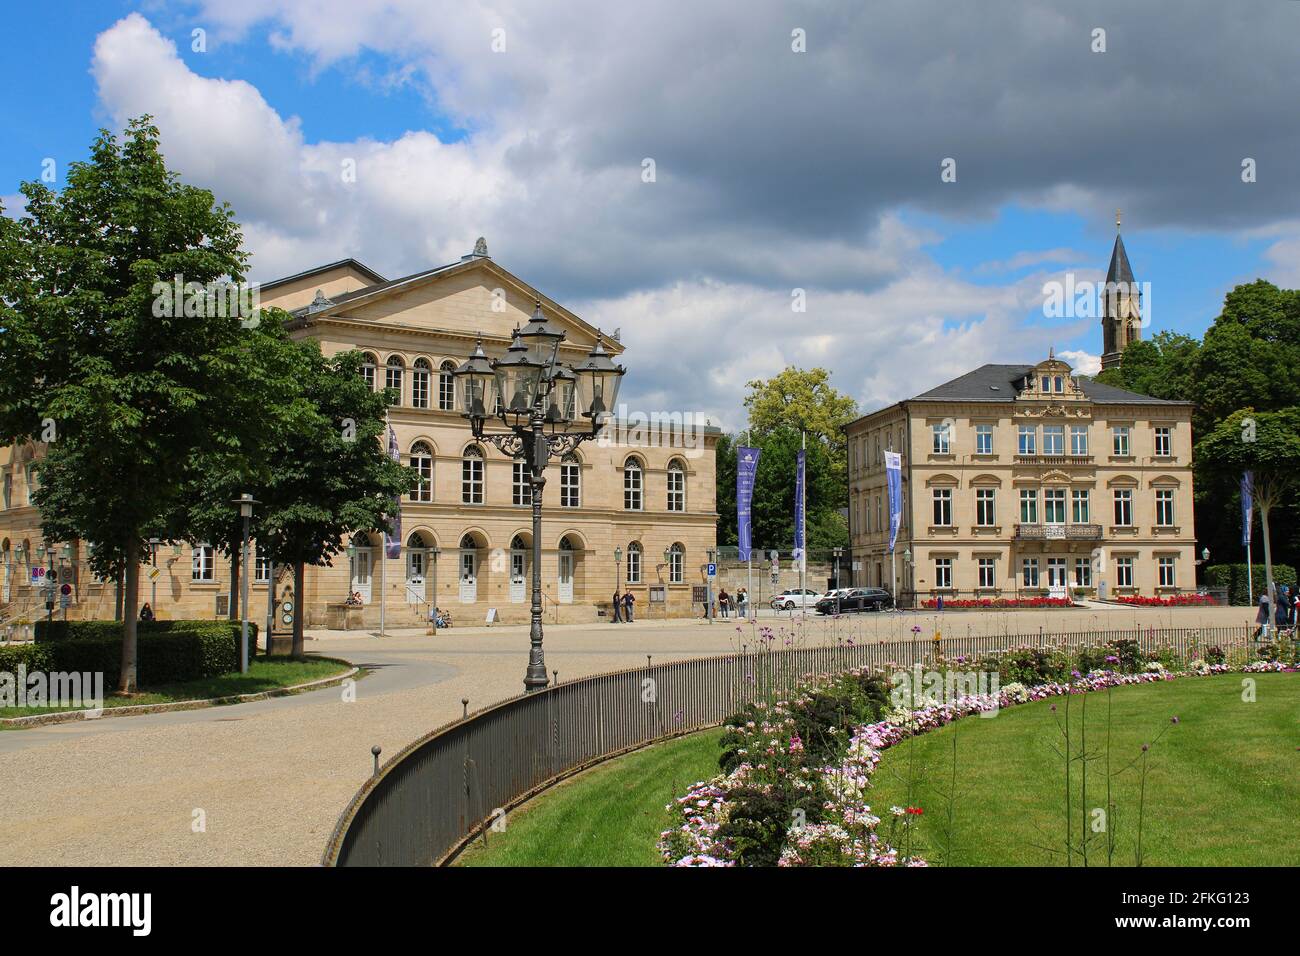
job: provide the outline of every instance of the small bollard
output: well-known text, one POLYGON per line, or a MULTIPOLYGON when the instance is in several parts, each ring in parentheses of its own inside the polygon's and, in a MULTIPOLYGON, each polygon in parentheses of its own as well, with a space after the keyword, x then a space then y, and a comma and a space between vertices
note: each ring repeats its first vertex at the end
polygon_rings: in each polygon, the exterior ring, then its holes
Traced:
POLYGON ((379 759, 382 749, 379 745, 374 745, 371 749, 374 761, 373 775, 377 777, 379 774, 379 759))
POLYGON ((469 701, 468 698, 462 698, 462 704, 463 710, 462 719, 466 719, 468 712, 468 705, 469 701))
POLYGON ((558 669, 553 670, 553 685, 558 685, 558 669))
POLYGON ((651 664, 651 655, 646 655, 647 659, 647 666, 649 669, 652 665, 651 664))

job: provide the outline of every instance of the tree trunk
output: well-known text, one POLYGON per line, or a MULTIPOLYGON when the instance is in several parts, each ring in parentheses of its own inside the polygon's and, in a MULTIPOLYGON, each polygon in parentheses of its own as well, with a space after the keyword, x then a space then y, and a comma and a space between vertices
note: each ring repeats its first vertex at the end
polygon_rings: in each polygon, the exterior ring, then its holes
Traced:
POLYGON ((124 572, 119 572, 115 580, 115 615, 114 620, 119 622, 123 620, 124 572))
POLYGON ((1266 577, 1266 587, 1270 602, 1270 615, 1275 619, 1276 613, 1272 566, 1269 527, 1269 515, 1273 504, 1266 497, 1259 502, 1263 535, 1266 577))
POLYGON ((292 649, 292 657, 299 658, 304 656, 305 650, 304 623, 304 605, 303 600, 305 577, 305 563, 297 560, 294 564, 294 615, 292 649))
POLYGON ((241 567, 241 559, 240 544, 238 543, 230 549, 231 561, 230 565, 231 571, 229 589, 229 603, 228 618, 233 621, 241 619, 239 611, 240 605, 240 593, 238 585, 241 567))
POLYGON ((119 686, 119 691, 124 694, 134 693, 137 688, 137 636, 140 546, 138 536, 133 533, 128 538, 126 546, 125 586, 122 603, 123 639, 119 686))

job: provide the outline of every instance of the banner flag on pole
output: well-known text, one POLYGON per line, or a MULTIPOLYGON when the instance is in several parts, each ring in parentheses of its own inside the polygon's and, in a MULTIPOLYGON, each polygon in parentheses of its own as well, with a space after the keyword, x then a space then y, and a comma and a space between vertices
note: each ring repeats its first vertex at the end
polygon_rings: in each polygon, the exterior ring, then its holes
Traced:
POLYGON ((801 567, 804 559, 805 539, 805 502, 804 504, 806 455, 805 450, 799 450, 797 457, 797 464, 795 498, 795 529, 794 556, 795 560, 800 562, 801 567))
MULTIPOLYGON (((399 557, 401 552, 401 527, 400 498, 393 497, 393 510, 391 516, 394 534, 391 536, 385 531, 385 554, 388 559, 395 559, 399 557)), ((388 455, 394 461, 400 463, 400 453, 395 433, 390 424, 388 428, 388 455)))
POLYGON ((751 507, 756 471, 760 455, 760 449, 740 445, 737 449, 737 465, 736 490, 739 561, 746 562, 751 559, 752 539, 751 507))
POLYGON ((894 552, 896 540, 901 526, 902 512, 901 479, 901 455, 896 452, 885 451, 884 456, 885 460, 890 524, 889 551, 894 552))
POLYGON ((1242 530, 1242 542, 1243 546, 1249 547, 1251 543, 1253 516, 1253 473, 1248 471, 1243 474, 1241 482, 1241 501, 1243 525, 1242 530))

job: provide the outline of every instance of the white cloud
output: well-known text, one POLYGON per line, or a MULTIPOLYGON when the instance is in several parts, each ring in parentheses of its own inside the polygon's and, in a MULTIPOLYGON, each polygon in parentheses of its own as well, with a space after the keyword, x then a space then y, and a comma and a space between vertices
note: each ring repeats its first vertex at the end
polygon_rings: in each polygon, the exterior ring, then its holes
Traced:
POLYGON ((1093 377, 1101 371, 1101 361, 1100 356, 1080 350, 1061 350, 1056 353, 1058 357, 1070 364, 1076 373, 1093 377))

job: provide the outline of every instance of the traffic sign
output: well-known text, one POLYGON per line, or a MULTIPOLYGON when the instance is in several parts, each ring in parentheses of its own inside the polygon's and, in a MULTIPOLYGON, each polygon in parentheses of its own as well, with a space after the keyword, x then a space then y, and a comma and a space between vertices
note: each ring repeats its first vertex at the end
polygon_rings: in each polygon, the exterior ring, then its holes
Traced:
POLYGON ((42 566, 32 566, 30 570, 30 579, 33 586, 41 584, 46 574, 46 569, 42 566))
POLYGON ((716 576, 716 563, 707 563, 707 576, 711 579, 716 576))

